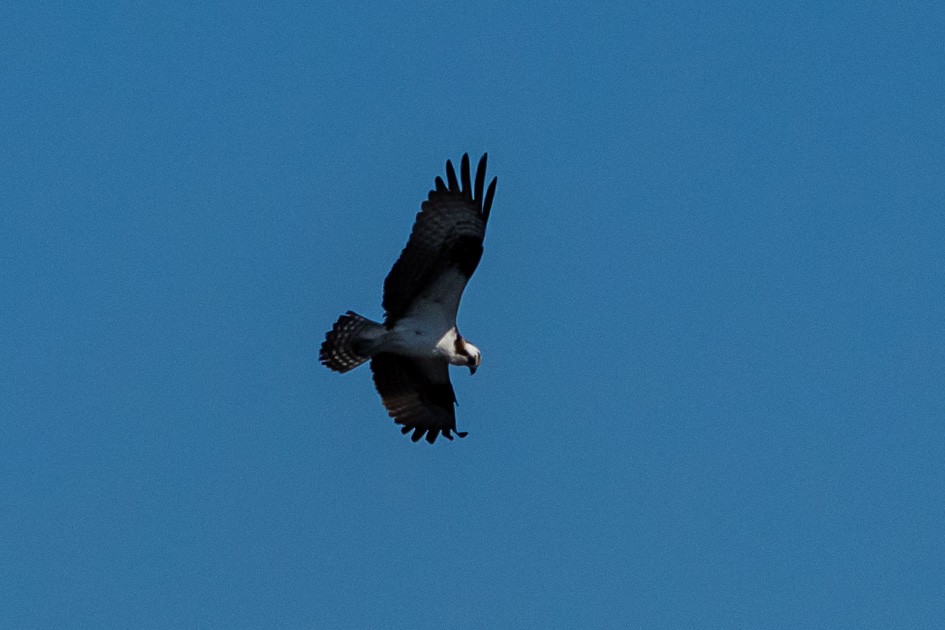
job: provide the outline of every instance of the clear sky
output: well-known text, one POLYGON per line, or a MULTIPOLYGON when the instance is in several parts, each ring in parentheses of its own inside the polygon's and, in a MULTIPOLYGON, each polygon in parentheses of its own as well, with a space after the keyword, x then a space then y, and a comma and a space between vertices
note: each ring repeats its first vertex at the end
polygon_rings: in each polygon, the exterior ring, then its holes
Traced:
POLYGON ((628 628, 933 628, 945 614, 945 11, 941 3, 546 3, 381 3, 356 9, 349 3, 142 3, 3 3, 0 20, 0 627, 628 628), (486 150, 499 181, 484 256, 460 309, 460 329, 485 355, 479 373, 453 372, 462 441, 412 444, 386 417, 366 367, 340 376, 317 364, 317 347, 338 315, 348 309, 379 318, 382 284, 436 175, 467 151, 475 158, 486 150))

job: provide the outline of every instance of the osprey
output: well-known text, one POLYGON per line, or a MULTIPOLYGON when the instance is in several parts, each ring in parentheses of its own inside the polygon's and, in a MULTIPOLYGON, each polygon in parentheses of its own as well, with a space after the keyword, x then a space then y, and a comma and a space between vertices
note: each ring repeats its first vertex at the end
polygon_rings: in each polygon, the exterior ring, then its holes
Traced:
POLYGON ((340 317, 326 336, 320 351, 320 361, 331 370, 344 373, 369 360, 375 386, 389 415, 415 443, 423 437, 432 444, 440 434, 452 441, 452 432, 463 438, 467 432, 456 432, 455 397, 448 371, 449 364, 467 366, 473 375, 481 362, 481 352, 458 333, 456 318, 461 296, 483 253, 483 241, 498 178, 493 178, 484 194, 487 154, 482 155, 476 171, 475 188, 471 184, 468 154, 463 154, 459 181, 451 161, 446 162, 447 183, 439 176, 417 216, 408 242, 384 282, 382 306, 385 312, 384 324, 377 323, 350 311, 340 317))

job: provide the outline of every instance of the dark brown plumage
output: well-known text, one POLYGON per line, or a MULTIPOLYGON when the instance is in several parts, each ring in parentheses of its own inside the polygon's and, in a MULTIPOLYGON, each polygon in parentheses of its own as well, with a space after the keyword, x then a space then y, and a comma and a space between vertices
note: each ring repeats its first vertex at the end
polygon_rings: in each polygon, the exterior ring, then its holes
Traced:
POLYGON ((383 326, 349 311, 339 319, 322 345, 319 359, 331 370, 345 372, 370 359, 374 383, 388 414, 414 442, 424 438, 432 444, 441 435, 452 440, 454 435, 465 437, 466 432, 456 432, 455 397, 448 370, 450 364, 467 366, 473 374, 481 361, 480 351, 458 334, 456 319, 460 299, 483 254, 483 241, 497 182, 495 177, 485 190, 487 155, 482 155, 472 184, 469 159, 466 153, 461 160, 459 178, 451 162, 446 162, 446 182, 439 176, 416 217, 408 242, 385 280, 382 304, 385 312, 383 326))
MULTIPOLYGON (((453 266, 459 269, 468 282, 477 267, 483 252, 482 245, 498 178, 493 178, 483 199, 482 193, 486 170, 487 154, 483 155, 477 167, 475 191, 471 185, 468 154, 464 154, 461 163, 462 187, 457 179, 452 162, 446 161, 448 187, 438 175, 435 180, 435 189, 430 191, 427 200, 422 203, 407 244, 385 280, 384 285, 383 307, 386 315, 385 324, 390 326, 403 315, 417 297, 447 268, 453 266)), ((456 297, 457 308, 462 289, 456 297)))

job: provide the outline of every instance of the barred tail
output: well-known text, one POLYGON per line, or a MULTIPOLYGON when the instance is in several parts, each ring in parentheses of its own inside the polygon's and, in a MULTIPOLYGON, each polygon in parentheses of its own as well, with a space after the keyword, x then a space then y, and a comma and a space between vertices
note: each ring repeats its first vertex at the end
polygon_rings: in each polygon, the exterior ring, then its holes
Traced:
POLYGON ((362 353, 368 343, 385 332, 383 326, 349 310, 337 320, 332 329, 327 334, 320 351, 320 362, 330 369, 342 373, 346 372, 360 365, 369 359, 370 355, 362 353))

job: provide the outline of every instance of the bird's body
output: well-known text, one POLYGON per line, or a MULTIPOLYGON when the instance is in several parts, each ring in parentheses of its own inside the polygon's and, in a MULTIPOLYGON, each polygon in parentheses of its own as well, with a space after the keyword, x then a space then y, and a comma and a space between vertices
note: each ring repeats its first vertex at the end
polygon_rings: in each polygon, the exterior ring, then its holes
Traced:
POLYGON ((375 385, 389 414, 415 442, 424 436, 431 444, 439 434, 450 439, 455 428, 454 396, 447 365, 467 366, 473 374, 481 361, 481 352, 458 333, 456 317, 462 294, 482 255, 482 245, 496 184, 495 177, 483 197, 486 157, 482 157, 477 168, 475 188, 471 185, 468 155, 464 155, 461 164, 461 184, 450 161, 446 165, 448 185, 437 176, 436 186, 422 205, 407 244, 385 281, 383 303, 386 315, 383 325, 349 311, 341 317, 327 334, 320 353, 320 361, 332 370, 345 372, 370 359, 375 385))

